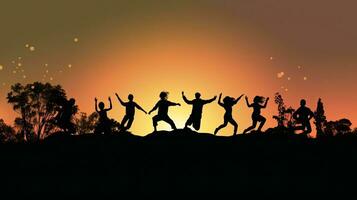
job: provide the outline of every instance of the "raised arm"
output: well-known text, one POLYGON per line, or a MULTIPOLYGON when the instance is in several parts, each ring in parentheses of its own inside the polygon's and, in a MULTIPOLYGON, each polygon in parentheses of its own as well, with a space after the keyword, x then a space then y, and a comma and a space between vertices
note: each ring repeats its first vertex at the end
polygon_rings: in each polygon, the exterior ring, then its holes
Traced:
POLYGON ((157 103, 149 113, 150 114, 154 111, 159 107, 159 103, 157 103))
POLYGON ((237 104, 244 95, 243 93, 241 96, 237 98, 234 102, 234 104, 237 104))
POLYGON ((268 97, 265 102, 265 103, 262 108, 266 108, 269 100, 269 97, 268 97))
POLYGON ((189 104, 193 104, 193 101, 188 100, 184 94, 184 92, 182 92, 182 97, 185 102, 185 103, 189 104))
POLYGON ((116 96, 121 104, 121 105, 126 106, 126 103, 122 101, 118 94, 116 92, 116 96))
POLYGON ((146 114, 148 113, 139 105, 135 103, 136 108, 142 111, 146 114))
POLYGON ((98 109, 97 102, 97 98, 95 98, 95 111, 98 112, 99 112, 98 109))
POLYGON ((218 101, 218 104, 223 107, 224 107, 224 105, 221 101, 222 95, 222 93, 220 93, 218 101))
POLYGON ((208 100, 204 100, 204 103, 207 104, 212 102, 216 100, 217 98, 217 96, 212 97, 214 98, 208 100))
POLYGON ((247 106, 249 107, 253 107, 252 106, 249 102, 247 95, 245 98, 247 106))
POLYGON ((108 111, 112 109, 112 102, 110 96, 108 99, 110 104, 108 109, 105 109, 108 111))

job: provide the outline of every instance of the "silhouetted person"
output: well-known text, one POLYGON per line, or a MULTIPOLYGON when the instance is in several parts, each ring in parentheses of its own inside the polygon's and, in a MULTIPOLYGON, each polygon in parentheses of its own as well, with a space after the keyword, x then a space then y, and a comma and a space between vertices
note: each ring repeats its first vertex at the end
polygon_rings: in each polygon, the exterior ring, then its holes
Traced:
POLYGON ((75 99, 72 98, 67 101, 66 99, 63 103, 63 104, 56 117, 57 118, 56 120, 58 125, 65 133, 70 134, 74 134, 75 132, 75 126, 72 120, 73 115, 76 113, 75 103, 75 99))
POLYGON ((260 122, 260 124, 258 128, 258 132, 262 132, 261 131, 266 121, 266 118, 261 115, 261 110, 262 108, 266 108, 269 100, 269 96, 266 100, 264 105, 262 105, 264 102, 264 97, 258 96, 255 97, 252 104, 250 104, 247 95, 246 98, 246 102, 248 107, 253 107, 253 112, 251 117, 253 122, 252 126, 244 130, 243 134, 244 134, 256 128, 257 123, 260 122))
POLYGON ((108 99, 110 104, 109 108, 105 109, 105 104, 102 102, 100 102, 97 106, 97 98, 95 98, 95 109, 96 111, 99 115, 99 121, 96 128, 95 133, 102 134, 109 134, 111 131, 111 122, 106 113, 112 109, 112 102, 110 96, 108 99), (99 106, 99 111, 98 109, 99 106))
POLYGON ((116 95, 118 99, 122 106, 126 107, 126 113, 121 123, 121 131, 124 131, 129 130, 134 120, 135 112, 135 108, 136 108, 142 111, 146 114, 147 114, 147 112, 135 102, 133 101, 134 97, 132 94, 129 94, 128 97, 129 102, 123 102, 120 98, 118 94, 116 92, 116 95), (126 122, 128 124, 125 126, 126 122))
POLYGON ((159 121, 164 121, 170 124, 171 128, 175 130, 177 129, 173 121, 168 115, 168 110, 169 106, 182 106, 178 103, 174 103, 167 100, 168 96, 168 92, 161 92, 160 95, 160 99, 154 107, 149 113, 150 114, 157 109, 158 109, 158 114, 152 118, 153 120, 153 122, 154 130, 157 131, 157 125, 159 121))
POLYGON ((237 135, 238 125, 232 116, 232 108, 243 96, 242 94, 239 98, 235 99, 231 97, 227 96, 223 99, 223 103, 221 102, 222 94, 222 92, 219 96, 218 104, 224 108, 225 110, 224 119, 224 123, 217 128, 215 129, 214 134, 215 135, 217 134, 219 130, 225 127, 230 123, 234 126, 234 131, 233 135, 237 135))
POLYGON ((307 135, 311 133, 312 131, 310 120, 314 117, 314 113, 307 107, 306 106, 306 100, 302 99, 300 103, 301 106, 297 110, 293 115, 293 117, 299 125, 300 123, 301 125, 302 126, 297 126, 296 125, 295 130, 300 130, 305 131, 302 133, 307 135))
POLYGON ((197 130, 201 129, 200 128, 202 115, 203 107, 206 104, 213 102, 217 98, 216 96, 211 99, 207 100, 204 100, 200 98, 201 96, 201 94, 197 92, 195 95, 195 99, 193 100, 188 100, 184 94, 184 92, 182 92, 182 96, 184 101, 188 104, 192 105, 192 111, 190 116, 186 122, 185 124, 185 128, 186 128, 191 125, 197 130))

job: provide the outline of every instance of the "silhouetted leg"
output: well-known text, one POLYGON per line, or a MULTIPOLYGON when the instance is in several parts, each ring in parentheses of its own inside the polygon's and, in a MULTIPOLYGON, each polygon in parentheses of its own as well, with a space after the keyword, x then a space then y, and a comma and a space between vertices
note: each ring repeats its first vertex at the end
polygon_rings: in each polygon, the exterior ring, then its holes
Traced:
POLYGON ((258 128, 258 130, 260 133, 262 129, 266 121, 266 120, 267 119, 262 116, 260 116, 260 124, 258 128))
POLYGON ((237 135, 238 126, 237 122, 233 119, 232 118, 229 122, 234 126, 234 133, 233 134, 234 136, 237 135))
POLYGON ((126 128, 125 127, 126 122, 127 124, 128 119, 129 119, 127 115, 125 115, 122 120, 120 125, 121 127, 121 131, 125 131, 126 128))
POLYGON ((191 125, 192 125, 193 121, 193 118, 191 114, 190 116, 187 120, 185 124, 185 128, 186 128, 191 125))
POLYGON ((129 117, 128 120, 128 121, 127 125, 125 129, 127 130, 130 129, 134 120, 134 118, 133 117, 129 117))
POLYGON ((157 130, 157 124, 159 120, 160 122, 160 117, 157 115, 152 118, 153 120, 154 131, 156 132, 157 130))
POLYGON ((253 120, 253 122, 252 126, 244 130, 243 134, 244 134, 256 128, 257 122, 256 120, 253 120))
POLYGON ((201 118, 196 118, 193 122, 193 127, 197 130, 199 130, 201 125, 201 118))
POLYGON ((215 136, 219 131, 219 130, 227 126, 228 122, 227 120, 224 120, 224 123, 215 129, 214 134, 215 136))
POLYGON ((172 119, 167 116, 168 117, 164 117, 166 118, 162 120, 166 122, 171 126, 171 127, 174 131, 175 130, 177 129, 172 119))

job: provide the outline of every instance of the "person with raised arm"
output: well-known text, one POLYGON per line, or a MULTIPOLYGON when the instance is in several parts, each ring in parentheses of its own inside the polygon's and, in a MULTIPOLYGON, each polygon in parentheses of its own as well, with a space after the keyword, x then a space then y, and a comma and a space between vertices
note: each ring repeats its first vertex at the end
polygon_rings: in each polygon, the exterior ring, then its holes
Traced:
POLYGON ((192 125, 194 129, 199 130, 201 125, 201 121, 203 109, 203 106, 216 100, 217 97, 216 96, 211 99, 207 100, 205 100, 201 99, 201 94, 197 92, 195 95, 195 99, 191 100, 188 100, 183 91, 182 94, 183 99, 187 104, 192 105, 192 110, 191 114, 185 124, 185 128, 186 128, 191 125, 192 125))
POLYGON ((219 130, 227 126, 228 124, 229 123, 233 125, 234 127, 234 131, 233 135, 235 136, 237 134, 238 126, 237 122, 233 119, 232 112, 232 107, 239 102, 239 100, 245 95, 243 94, 239 97, 236 99, 235 99, 232 97, 227 96, 223 99, 223 103, 221 102, 222 94, 222 93, 219 95, 218 104, 225 109, 224 119, 224 123, 215 129, 214 134, 215 136, 219 131, 219 130))
POLYGON ((112 102, 110 97, 108 97, 109 103, 110 103, 109 108, 105 108, 105 104, 103 102, 97 103, 98 101, 96 97, 95 100, 95 109, 96 111, 99 115, 99 121, 95 131, 96 134, 110 134, 111 130, 111 124, 110 120, 107 115, 107 112, 111 110, 112 108, 112 102), (98 109, 99 106, 99 111, 98 109))
POLYGON ((177 130, 176 126, 173 121, 168 115, 168 108, 171 106, 182 106, 178 103, 174 103, 167 100, 168 98, 168 92, 163 91, 163 92, 160 93, 160 99, 149 113, 150 114, 154 111, 158 109, 158 114, 152 118, 153 122, 154 129, 155 133, 157 130, 157 126, 159 121, 164 121, 170 125, 173 130, 177 130))
POLYGON ((131 127, 134 120, 135 112, 135 110, 136 108, 142 111, 146 114, 148 113, 140 106, 135 102, 132 100, 134 100, 134 96, 131 94, 128 95, 128 100, 130 101, 126 102, 122 101, 122 100, 116 92, 116 96, 123 107, 124 106, 126 109, 126 113, 121 122, 121 131, 127 131, 131 127), (125 125, 126 123, 126 127, 125 125))
POLYGON ((262 132, 261 131, 266 121, 266 118, 261 115, 261 109, 262 109, 266 108, 269 100, 269 97, 265 99, 264 97, 258 96, 255 97, 252 104, 250 104, 247 96, 245 97, 247 105, 249 108, 253 107, 253 112, 251 117, 252 119, 252 126, 244 130, 243 134, 244 134, 256 128, 257 123, 260 122, 260 124, 258 128, 258 132, 262 132), (264 102, 265 100, 265 104, 264 102))

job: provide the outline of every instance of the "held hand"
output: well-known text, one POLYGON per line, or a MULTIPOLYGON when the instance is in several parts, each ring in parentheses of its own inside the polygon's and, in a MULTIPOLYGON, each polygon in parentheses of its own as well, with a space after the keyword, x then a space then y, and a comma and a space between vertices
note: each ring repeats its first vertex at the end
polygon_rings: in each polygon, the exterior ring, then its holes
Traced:
POLYGON ((176 105, 181 106, 181 104, 179 103, 176 105))
POLYGON ((152 111, 151 110, 148 114, 150 115, 152 111))

